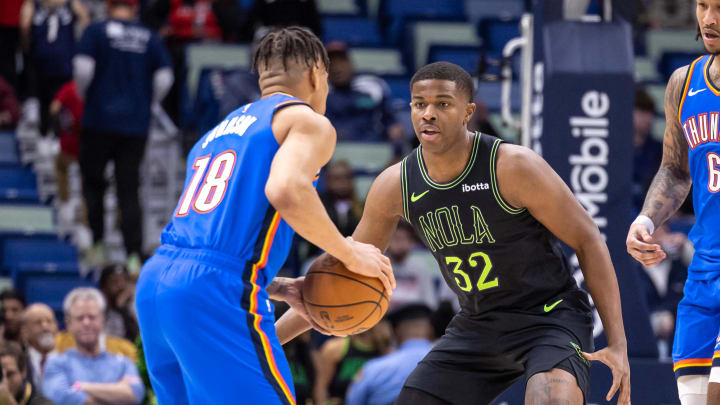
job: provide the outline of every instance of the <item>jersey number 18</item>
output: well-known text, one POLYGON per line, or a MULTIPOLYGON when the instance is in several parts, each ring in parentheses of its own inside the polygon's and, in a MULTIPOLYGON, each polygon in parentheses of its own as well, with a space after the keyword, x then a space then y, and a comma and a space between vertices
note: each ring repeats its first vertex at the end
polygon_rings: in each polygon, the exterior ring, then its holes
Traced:
POLYGON ((189 184, 184 192, 177 210, 175 216, 182 217, 187 215, 191 207, 198 213, 203 214, 210 212, 218 206, 222 200, 227 190, 227 183, 233 171, 236 159, 236 155, 234 151, 230 150, 221 153, 214 158, 210 163, 211 155, 198 157, 193 164, 194 174, 189 184))

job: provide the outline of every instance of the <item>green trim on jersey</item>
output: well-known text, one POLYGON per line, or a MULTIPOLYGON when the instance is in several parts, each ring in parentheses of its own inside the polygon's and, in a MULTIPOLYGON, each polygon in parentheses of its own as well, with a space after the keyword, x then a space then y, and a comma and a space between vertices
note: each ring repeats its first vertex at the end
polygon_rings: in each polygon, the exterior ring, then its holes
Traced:
POLYGON ((411 223, 410 219, 408 201, 407 183, 406 164, 408 157, 406 156, 401 162, 401 177, 402 193, 403 211, 403 215, 408 223, 411 223))
POLYGON ((473 168, 479 145, 481 136, 478 132, 476 132, 473 140, 473 144, 470 158, 465 168, 457 178, 451 182, 443 184, 434 182, 429 176, 425 168, 421 152, 422 146, 417 147, 417 159, 421 174, 425 182, 432 187, 439 190, 447 190, 461 183, 473 168))
POLYGON ((524 212, 527 209, 523 208, 517 209, 511 206, 503 200, 501 194, 500 194, 495 171, 496 161, 496 153, 499 146, 502 142, 499 138, 493 144, 490 157, 490 165, 491 183, 493 194, 500 207, 507 212, 514 215, 524 212))

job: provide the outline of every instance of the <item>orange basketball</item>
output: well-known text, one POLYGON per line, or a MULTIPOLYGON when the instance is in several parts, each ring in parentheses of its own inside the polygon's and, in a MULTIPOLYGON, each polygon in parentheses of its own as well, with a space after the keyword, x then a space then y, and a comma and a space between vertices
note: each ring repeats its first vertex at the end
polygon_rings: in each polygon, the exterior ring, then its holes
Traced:
POLYGON ((325 254, 313 262, 306 275, 303 287, 303 297, 306 308, 313 320, 328 331, 338 335, 349 335, 359 333, 371 328, 382 319, 388 308, 388 295, 380 279, 368 277, 351 272, 338 260, 330 255, 325 254))

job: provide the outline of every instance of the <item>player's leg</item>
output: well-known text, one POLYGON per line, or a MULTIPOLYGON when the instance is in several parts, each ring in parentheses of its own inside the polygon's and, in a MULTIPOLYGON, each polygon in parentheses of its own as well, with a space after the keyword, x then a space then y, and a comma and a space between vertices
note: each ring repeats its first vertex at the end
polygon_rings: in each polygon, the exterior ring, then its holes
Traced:
POLYGON ((115 147, 104 136, 104 134, 90 129, 83 129, 81 136, 80 151, 78 160, 81 171, 83 196, 86 204, 89 225, 93 234, 93 243, 102 242, 104 230, 104 197, 106 185, 105 176, 105 168, 109 158, 109 149, 115 147))
POLYGON ((708 398, 708 384, 713 354, 716 342, 717 332, 720 328, 720 321, 717 317, 714 309, 710 307, 714 299, 711 295, 714 290, 713 281, 687 279, 684 289, 684 296, 678 306, 673 352, 674 369, 677 380, 678 392, 681 405, 711 404, 708 398))
POLYGON ((160 323, 181 366, 190 404, 230 404, 242 399, 242 403, 270 405, 295 405, 294 394, 290 370, 274 329, 274 318, 268 301, 256 289, 246 288, 242 279, 243 269, 226 270, 197 264, 182 271, 169 271, 160 282, 158 288, 158 308, 162 308, 160 323), (244 310, 241 302, 249 302, 253 312, 244 310))
POLYGON ((394 403, 394 405, 451 405, 451 403, 443 400, 431 394, 416 388, 404 387, 401 391, 398 397, 394 403))
POLYGON ((707 405, 720 405, 720 356, 716 355, 720 353, 720 337, 719 335, 715 346, 712 364, 712 368, 710 373, 707 394, 707 405))
POLYGON ((544 405, 557 404, 561 403, 571 405, 582 405, 584 401, 583 393, 578 385, 574 375, 567 371, 559 368, 555 368, 551 370, 535 374, 528 381, 526 385, 525 405, 544 405))
POLYGON ((117 184, 117 194, 121 217, 121 222, 120 226, 127 254, 140 254, 142 242, 142 232, 137 231, 142 228, 142 215, 139 202, 139 169, 145 151, 146 139, 142 137, 128 136, 122 136, 114 155, 115 167, 115 176, 117 184))
POLYGON ((184 405, 189 404, 183 379, 182 370, 160 327, 155 305, 156 285, 162 273, 170 263, 167 259, 156 256, 149 260, 143 268, 136 289, 136 307, 146 365, 155 395, 160 405, 184 405))

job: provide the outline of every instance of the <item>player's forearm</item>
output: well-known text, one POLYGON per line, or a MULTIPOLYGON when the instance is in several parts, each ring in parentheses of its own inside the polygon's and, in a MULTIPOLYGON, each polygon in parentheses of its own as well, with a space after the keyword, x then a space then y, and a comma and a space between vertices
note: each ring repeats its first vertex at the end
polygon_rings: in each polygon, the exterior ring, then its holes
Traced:
POLYGON ((311 324, 307 321, 291 308, 280 317, 275 323, 276 331, 279 341, 283 345, 311 328, 311 324))
POLYGON ((580 249, 575 250, 587 285, 601 319, 608 341, 609 345, 626 345, 626 338, 624 328, 618 283, 606 244, 598 233, 597 237, 588 240, 580 249))
POLYGON ((351 254, 350 244, 342 236, 328 215, 318 195, 311 182, 300 179, 287 179, 273 184, 267 183, 266 193, 270 201, 286 222, 301 236, 341 261, 346 262, 351 254))
POLYGON ((678 209, 682 204, 687 196, 691 185, 691 181, 687 172, 680 168, 674 168, 669 165, 663 164, 654 178, 652 183, 649 188, 641 213, 651 219, 656 228, 666 222, 678 209))

